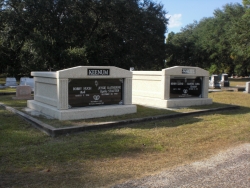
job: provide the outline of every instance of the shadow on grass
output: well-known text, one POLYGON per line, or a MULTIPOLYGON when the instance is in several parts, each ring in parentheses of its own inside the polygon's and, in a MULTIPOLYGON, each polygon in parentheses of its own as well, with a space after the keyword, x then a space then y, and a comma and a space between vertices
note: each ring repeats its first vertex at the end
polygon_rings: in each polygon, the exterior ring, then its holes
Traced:
MULTIPOLYGON (((110 159, 114 160, 118 157, 126 158, 127 157, 139 156, 143 154, 158 152, 167 149, 167 145, 160 149, 156 132, 166 134, 172 134, 171 131, 175 130, 178 132, 173 134, 177 138, 180 133, 176 128, 187 126, 204 121, 195 115, 172 119, 153 121, 133 124, 114 128, 102 129, 91 131, 87 131, 66 136, 60 136, 56 138, 52 138, 48 137, 36 130, 16 116, 11 116, 4 110, 0 108, 0 118, 4 120, 5 124, 0 126, 0 147, 3 152, 0 153, 1 162, 0 173, 1 180, 0 187, 14 187, 17 185, 21 187, 28 185, 32 187, 97 187, 101 185, 94 183, 99 179, 108 181, 113 172, 106 171, 101 178, 97 174, 99 168, 105 168, 105 161, 110 159), (101 167, 97 168, 98 164, 101 167)), ((240 109, 228 111, 207 113, 202 115, 218 114, 228 116, 241 115, 250 112, 249 107, 241 107, 240 109)), ((218 107, 224 104, 217 103, 218 107)), ((185 137, 192 137, 192 134, 185 137)), ((163 144, 169 141, 165 140, 163 144)), ((204 131, 207 128, 203 127, 204 131)))
POLYGON ((139 153, 145 149, 145 145, 151 145, 152 141, 145 136, 141 135, 141 131, 144 129, 150 129, 162 127, 172 127, 183 126, 187 123, 194 123, 202 120, 192 117, 188 117, 186 122, 177 123, 174 119, 162 121, 156 121, 132 124, 128 126, 121 126, 114 128, 100 129, 91 131, 79 132, 79 134, 74 134, 52 138, 46 136, 42 133, 32 127, 20 118, 1 108, 0 111, 0 116, 2 123, 0 127, 0 147, 6 148, 1 155, 1 156, 5 162, 5 159, 14 165, 22 161, 25 163, 38 163, 42 163, 45 159, 49 164, 57 161, 64 162, 81 158, 86 159, 103 158, 119 156, 124 153, 139 153))

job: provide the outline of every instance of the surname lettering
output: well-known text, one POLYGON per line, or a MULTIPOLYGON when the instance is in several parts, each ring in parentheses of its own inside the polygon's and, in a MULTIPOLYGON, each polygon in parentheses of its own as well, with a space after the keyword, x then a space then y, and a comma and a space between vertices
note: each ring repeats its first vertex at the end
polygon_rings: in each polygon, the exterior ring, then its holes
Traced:
POLYGON ((93 76, 98 75, 109 75, 109 70, 99 70, 95 69, 97 70, 88 69, 88 75, 95 75, 93 76))

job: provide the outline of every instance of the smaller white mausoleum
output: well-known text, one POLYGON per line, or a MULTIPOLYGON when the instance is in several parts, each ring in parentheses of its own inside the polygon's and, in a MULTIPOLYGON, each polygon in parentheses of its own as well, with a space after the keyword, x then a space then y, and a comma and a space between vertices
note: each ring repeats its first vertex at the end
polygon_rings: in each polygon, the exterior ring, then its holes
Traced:
POLYGON ((164 108, 168 108, 185 107, 190 106, 212 104, 212 99, 208 98, 209 76, 209 72, 205 70, 198 67, 180 66, 173 67, 167 68, 160 71, 133 71, 132 92, 132 103, 137 104, 155 107, 164 108))

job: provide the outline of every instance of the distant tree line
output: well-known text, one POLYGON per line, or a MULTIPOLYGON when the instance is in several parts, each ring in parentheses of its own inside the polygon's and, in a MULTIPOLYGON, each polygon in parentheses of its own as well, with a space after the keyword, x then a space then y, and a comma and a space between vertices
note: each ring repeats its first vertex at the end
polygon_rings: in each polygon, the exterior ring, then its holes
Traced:
POLYGON ((159 70, 166 67, 177 66, 196 66, 206 69, 212 74, 226 73, 240 76, 249 75, 250 71, 250 0, 242 0, 243 4, 227 4, 221 9, 215 9, 213 17, 205 18, 198 22, 197 21, 182 28, 180 33, 171 33, 165 38, 169 18, 166 17, 166 12, 163 6, 151 0, 0 0, 0 71, 12 76, 29 75, 31 71, 54 71, 76 66, 115 66, 127 69, 134 66, 136 70, 159 70))
POLYGON ((229 73, 227 74, 234 75, 245 76, 250 74, 250 0, 243 0, 243 5, 237 4, 228 4, 223 7, 223 9, 216 9, 214 12, 214 16, 209 18, 204 18, 199 22, 192 23, 183 28, 180 33, 169 33, 166 42, 166 66, 184 65, 191 66, 198 66, 208 70, 212 74, 229 73))
POLYGON ((158 69, 164 67, 165 59, 165 33, 167 28, 168 20, 165 15, 166 13, 162 5, 149 0, 0 0, 0 70, 6 72, 10 75, 14 76, 21 75, 30 75, 30 71, 39 71, 58 70, 75 66, 86 66, 90 65, 105 66, 115 66, 127 69, 134 67, 137 69, 158 69))

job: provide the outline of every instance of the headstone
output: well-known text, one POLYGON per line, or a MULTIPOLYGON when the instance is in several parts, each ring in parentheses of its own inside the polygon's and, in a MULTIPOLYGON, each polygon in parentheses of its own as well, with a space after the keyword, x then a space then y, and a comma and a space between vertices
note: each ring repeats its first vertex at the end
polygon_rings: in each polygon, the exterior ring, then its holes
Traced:
POLYGON ((18 85, 16 81, 16 78, 12 77, 7 77, 6 80, 5 86, 10 87, 16 87, 18 85))
POLYGON ((27 101, 27 106, 30 108, 51 116, 60 120, 65 120, 84 119, 109 116, 113 116, 132 113, 136 113, 136 105, 132 105, 132 72, 112 66, 80 66, 62 70, 55 72, 32 72, 31 75, 34 76, 35 83, 34 100, 27 101))
POLYGON ((33 78, 25 77, 21 77, 20 80, 20 85, 25 86, 23 85, 27 85, 31 87, 32 91, 34 91, 34 79, 33 78))
POLYGON ((218 89, 220 89, 221 88, 220 83, 220 81, 218 75, 211 75, 211 77, 209 81, 209 88, 218 89))
POLYGON ((221 77, 220 86, 223 87, 229 87, 230 83, 229 85, 228 74, 222 74, 221 77))
POLYGON ((245 93, 250 93, 250 82, 246 82, 246 88, 245 93))
POLYGON ((31 87, 29 86, 17 86, 16 91, 16 97, 13 97, 13 99, 33 99, 33 97, 31 95, 31 87))
POLYGON ((8 86, 1 85, 0 83, 0 89, 3 89, 7 87, 8 86))
POLYGON ((211 104, 213 100, 208 98, 208 83, 209 73, 205 70, 198 67, 176 66, 165 69, 162 69, 162 71, 133 71, 132 94, 132 100, 133 104, 137 104, 155 107, 166 108, 171 108, 189 106, 211 104))

